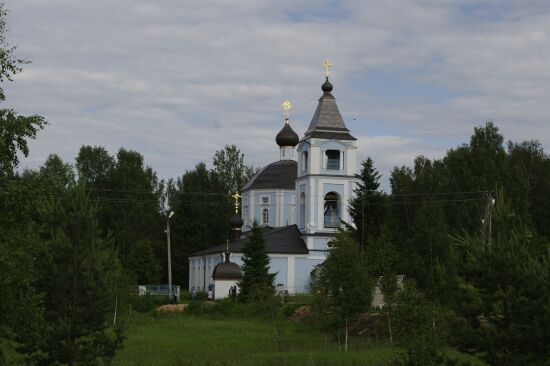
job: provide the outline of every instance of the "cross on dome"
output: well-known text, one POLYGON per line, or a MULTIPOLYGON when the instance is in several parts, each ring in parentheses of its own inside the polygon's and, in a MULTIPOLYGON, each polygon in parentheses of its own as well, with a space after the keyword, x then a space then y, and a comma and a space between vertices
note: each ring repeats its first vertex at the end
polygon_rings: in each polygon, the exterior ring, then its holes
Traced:
POLYGON ((285 120, 287 124, 289 119, 290 110, 293 106, 289 100, 288 99, 284 101, 281 106, 283 108, 284 112, 285 120))
POLYGON ((235 207, 235 212, 238 212, 239 205, 239 201, 242 196, 240 195, 238 191, 233 195, 231 196, 235 201, 234 205, 235 207))
POLYGON ((328 59, 324 61, 323 65, 325 69, 325 75, 327 79, 329 76, 329 70, 333 65, 328 59))

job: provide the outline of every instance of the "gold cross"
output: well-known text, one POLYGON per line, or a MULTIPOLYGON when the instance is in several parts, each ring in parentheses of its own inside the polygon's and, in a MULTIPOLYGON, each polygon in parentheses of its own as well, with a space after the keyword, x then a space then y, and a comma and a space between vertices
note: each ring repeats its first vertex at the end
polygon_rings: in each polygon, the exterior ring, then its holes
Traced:
POLYGON ((234 195, 230 196, 235 200, 235 212, 238 212, 239 203, 239 199, 242 197, 237 190, 234 195))
POLYGON ((286 100, 282 103, 281 107, 283 108, 284 112, 285 119, 288 124, 288 119, 290 111, 290 109, 294 106, 289 102, 291 101, 286 100))
POLYGON ((329 75, 329 70, 332 65, 333 65, 328 59, 324 61, 323 65, 325 69, 325 75, 328 79, 329 75))

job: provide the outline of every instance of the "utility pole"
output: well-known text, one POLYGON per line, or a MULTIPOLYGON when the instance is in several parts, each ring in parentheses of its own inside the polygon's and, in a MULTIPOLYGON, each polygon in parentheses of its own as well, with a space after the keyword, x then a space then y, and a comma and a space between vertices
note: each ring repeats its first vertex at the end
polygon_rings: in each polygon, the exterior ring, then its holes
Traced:
POLYGON ((168 277, 169 295, 169 299, 172 300, 172 280, 171 259, 171 254, 170 233, 170 218, 174 215, 174 211, 171 211, 167 218, 167 227, 165 233, 166 231, 167 237, 167 246, 168 268, 168 277))

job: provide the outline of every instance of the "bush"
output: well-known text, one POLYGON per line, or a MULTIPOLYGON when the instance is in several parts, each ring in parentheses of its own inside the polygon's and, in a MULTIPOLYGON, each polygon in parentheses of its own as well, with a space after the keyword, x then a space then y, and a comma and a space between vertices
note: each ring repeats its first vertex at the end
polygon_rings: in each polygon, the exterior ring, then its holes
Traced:
POLYGON ((141 313, 146 313, 157 308, 158 306, 172 303, 167 296, 160 296, 152 295, 136 296, 138 295, 130 297, 130 305, 132 306, 132 310, 141 313))

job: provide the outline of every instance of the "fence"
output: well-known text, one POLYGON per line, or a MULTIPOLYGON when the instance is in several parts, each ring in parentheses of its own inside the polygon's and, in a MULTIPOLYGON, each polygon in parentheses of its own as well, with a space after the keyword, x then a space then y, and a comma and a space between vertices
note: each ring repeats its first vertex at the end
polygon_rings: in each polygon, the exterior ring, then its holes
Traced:
MULTIPOLYGON (((159 285, 138 285, 138 292, 139 296, 149 295, 156 296, 164 296, 168 297, 170 293, 169 289, 169 285, 157 284, 159 285)), ((172 294, 176 294, 178 300, 180 297, 180 286, 172 285, 172 294)))

